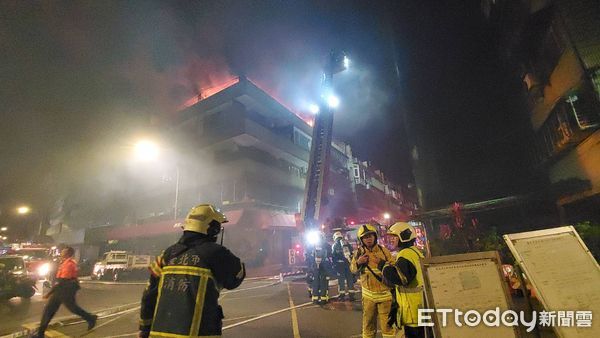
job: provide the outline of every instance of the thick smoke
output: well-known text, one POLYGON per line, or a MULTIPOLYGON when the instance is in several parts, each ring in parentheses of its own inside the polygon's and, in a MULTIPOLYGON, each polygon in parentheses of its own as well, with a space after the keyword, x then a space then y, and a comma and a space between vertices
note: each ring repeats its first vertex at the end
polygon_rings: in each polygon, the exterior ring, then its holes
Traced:
MULTIPOLYGON (((220 1, 170 2, 161 1, 16 2, 4 1, 0 6, 0 47, 3 51, 3 75, 2 111, 8 118, 2 123, 1 156, 12 161, 3 161, 1 177, 4 190, 28 198, 37 194, 39 184, 48 174, 67 185, 75 179, 85 181, 85 177, 101 177, 108 161, 119 161, 116 156, 106 157, 106 149, 125 147, 136 136, 167 124, 182 107, 211 94, 213 90, 239 75, 247 76, 292 110, 300 114, 307 113, 307 104, 318 99, 321 93, 321 73, 327 55, 331 49, 346 50, 354 62, 352 70, 335 76, 335 90, 343 101, 335 118, 335 135, 351 143, 365 140, 355 136, 365 126, 384 119, 390 93, 373 69, 386 58, 376 52, 382 39, 376 19, 367 11, 358 12, 341 4, 220 1)), ((114 187, 99 182, 98 186, 109 190, 114 187)))

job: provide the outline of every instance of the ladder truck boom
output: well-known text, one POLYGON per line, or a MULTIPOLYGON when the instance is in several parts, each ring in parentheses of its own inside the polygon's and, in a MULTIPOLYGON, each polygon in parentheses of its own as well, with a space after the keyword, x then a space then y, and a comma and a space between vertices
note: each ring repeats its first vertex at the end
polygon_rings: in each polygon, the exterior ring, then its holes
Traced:
MULTIPOLYGON (((328 180, 330 157, 330 153, 333 128, 333 109, 324 101, 328 98, 324 96, 320 101, 319 108, 319 112, 316 117, 313 129, 307 176, 305 187, 305 193, 303 205, 301 213, 302 220, 306 229, 313 229, 317 228, 322 206, 327 203, 328 180)), ((325 95, 330 95, 332 90, 332 85, 333 75, 347 68, 348 64, 348 60, 343 52, 337 53, 332 51, 329 56, 325 68, 322 85, 325 95)))

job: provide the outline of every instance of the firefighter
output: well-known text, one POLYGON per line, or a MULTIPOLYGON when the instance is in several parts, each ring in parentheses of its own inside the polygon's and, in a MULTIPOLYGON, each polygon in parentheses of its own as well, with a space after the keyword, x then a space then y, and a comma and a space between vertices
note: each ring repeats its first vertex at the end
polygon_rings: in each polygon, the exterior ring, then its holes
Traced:
POLYGON ((394 264, 389 250, 377 243, 377 232, 375 227, 371 224, 364 224, 358 228, 357 234, 360 246, 354 255, 351 263, 350 268, 353 273, 359 273, 362 290, 362 303, 363 307, 362 330, 362 338, 374 338, 377 330, 377 321, 379 321, 383 337, 395 337, 395 329, 388 324, 388 315, 390 311, 392 302, 392 294, 389 287, 383 283, 381 270, 385 264, 394 264))
POLYGON ((392 244, 399 250, 395 264, 386 264, 383 269, 384 281, 389 285, 395 285, 395 298, 397 305, 390 314, 390 322, 395 324, 398 327, 403 326, 406 338, 423 338, 425 335, 424 327, 418 327, 418 309, 423 307, 423 278, 420 261, 423 259, 423 255, 419 249, 415 246, 416 234, 415 229, 409 224, 405 222, 397 222, 391 226, 388 232, 392 244))
POLYGON ((80 287, 78 279, 78 269, 77 264, 73 258, 75 252, 72 247, 66 247, 61 250, 60 257, 61 262, 58 268, 55 278, 55 284, 45 296, 44 294, 44 299, 49 299, 44 309, 39 329, 37 333, 34 337, 39 337, 43 338, 48 325, 51 320, 58 310, 61 304, 65 305, 69 311, 79 316, 88 322, 88 330, 91 330, 96 324, 98 317, 84 310, 76 303, 75 296, 80 287))
POLYGON ((310 272, 308 273, 313 276, 310 282, 310 292, 313 303, 323 305, 329 301, 328 288, 328 277, 332 275, 331 258, 331 253, 330 248, 326 240, 325 235, 321 232, 313 232, 308 236, 312 236, 309 240, 312 246, 309 253, 309 260, 308 260, 310 272))
POLYGON ((227 222, 225 215, 210 204, 202 204, 192 208, 183 222, 183 235, 177 243, 169 247, 151 264, 149 283, 142 296, 140 315, 139 337, 155 336, 160 337, 221 337, 223 313, 218 300, 221 288, 234 289, 241 284, 246 274, 244 264, 226 248, 216 243, 217 236, 221 230, 221 225, 227 222))
POLYGON ((352 258, 352 247, 349 243, 345 241, 343 234, 339 231, 338 231, 333 234, 334 243, 332 246, 332 257, 334 266, 338 279, 339 300, 343 301, 347 299, 353 302, 354 298, 354 277, 350 269, 350 262, 352 258))

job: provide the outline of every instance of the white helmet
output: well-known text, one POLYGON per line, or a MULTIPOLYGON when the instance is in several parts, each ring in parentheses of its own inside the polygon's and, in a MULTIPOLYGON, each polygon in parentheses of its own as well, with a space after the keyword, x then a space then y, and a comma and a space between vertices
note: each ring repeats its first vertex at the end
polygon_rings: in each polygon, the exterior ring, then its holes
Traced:
POLYGON ((339 231, 338 231, 334 233, 333 236, 333 240, 335 241, 339 238, 343 238, 343 234, 339 231))
POLYGON ((415 239, 417 237, 414 227, 409 224, 405 222, 397 222, 391 226, 388 230, 388 234, 398 236, 401 243, 405 243, 415 239))

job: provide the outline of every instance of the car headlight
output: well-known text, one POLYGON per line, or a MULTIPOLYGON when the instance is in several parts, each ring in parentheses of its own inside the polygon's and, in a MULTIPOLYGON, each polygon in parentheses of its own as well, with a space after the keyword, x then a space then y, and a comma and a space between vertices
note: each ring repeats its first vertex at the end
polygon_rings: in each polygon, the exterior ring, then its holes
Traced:
POLYGON ((49 263, 44 263, 37 268, 37 272, 39 276, 46 276, 49 274, 51 267, 49 263))

